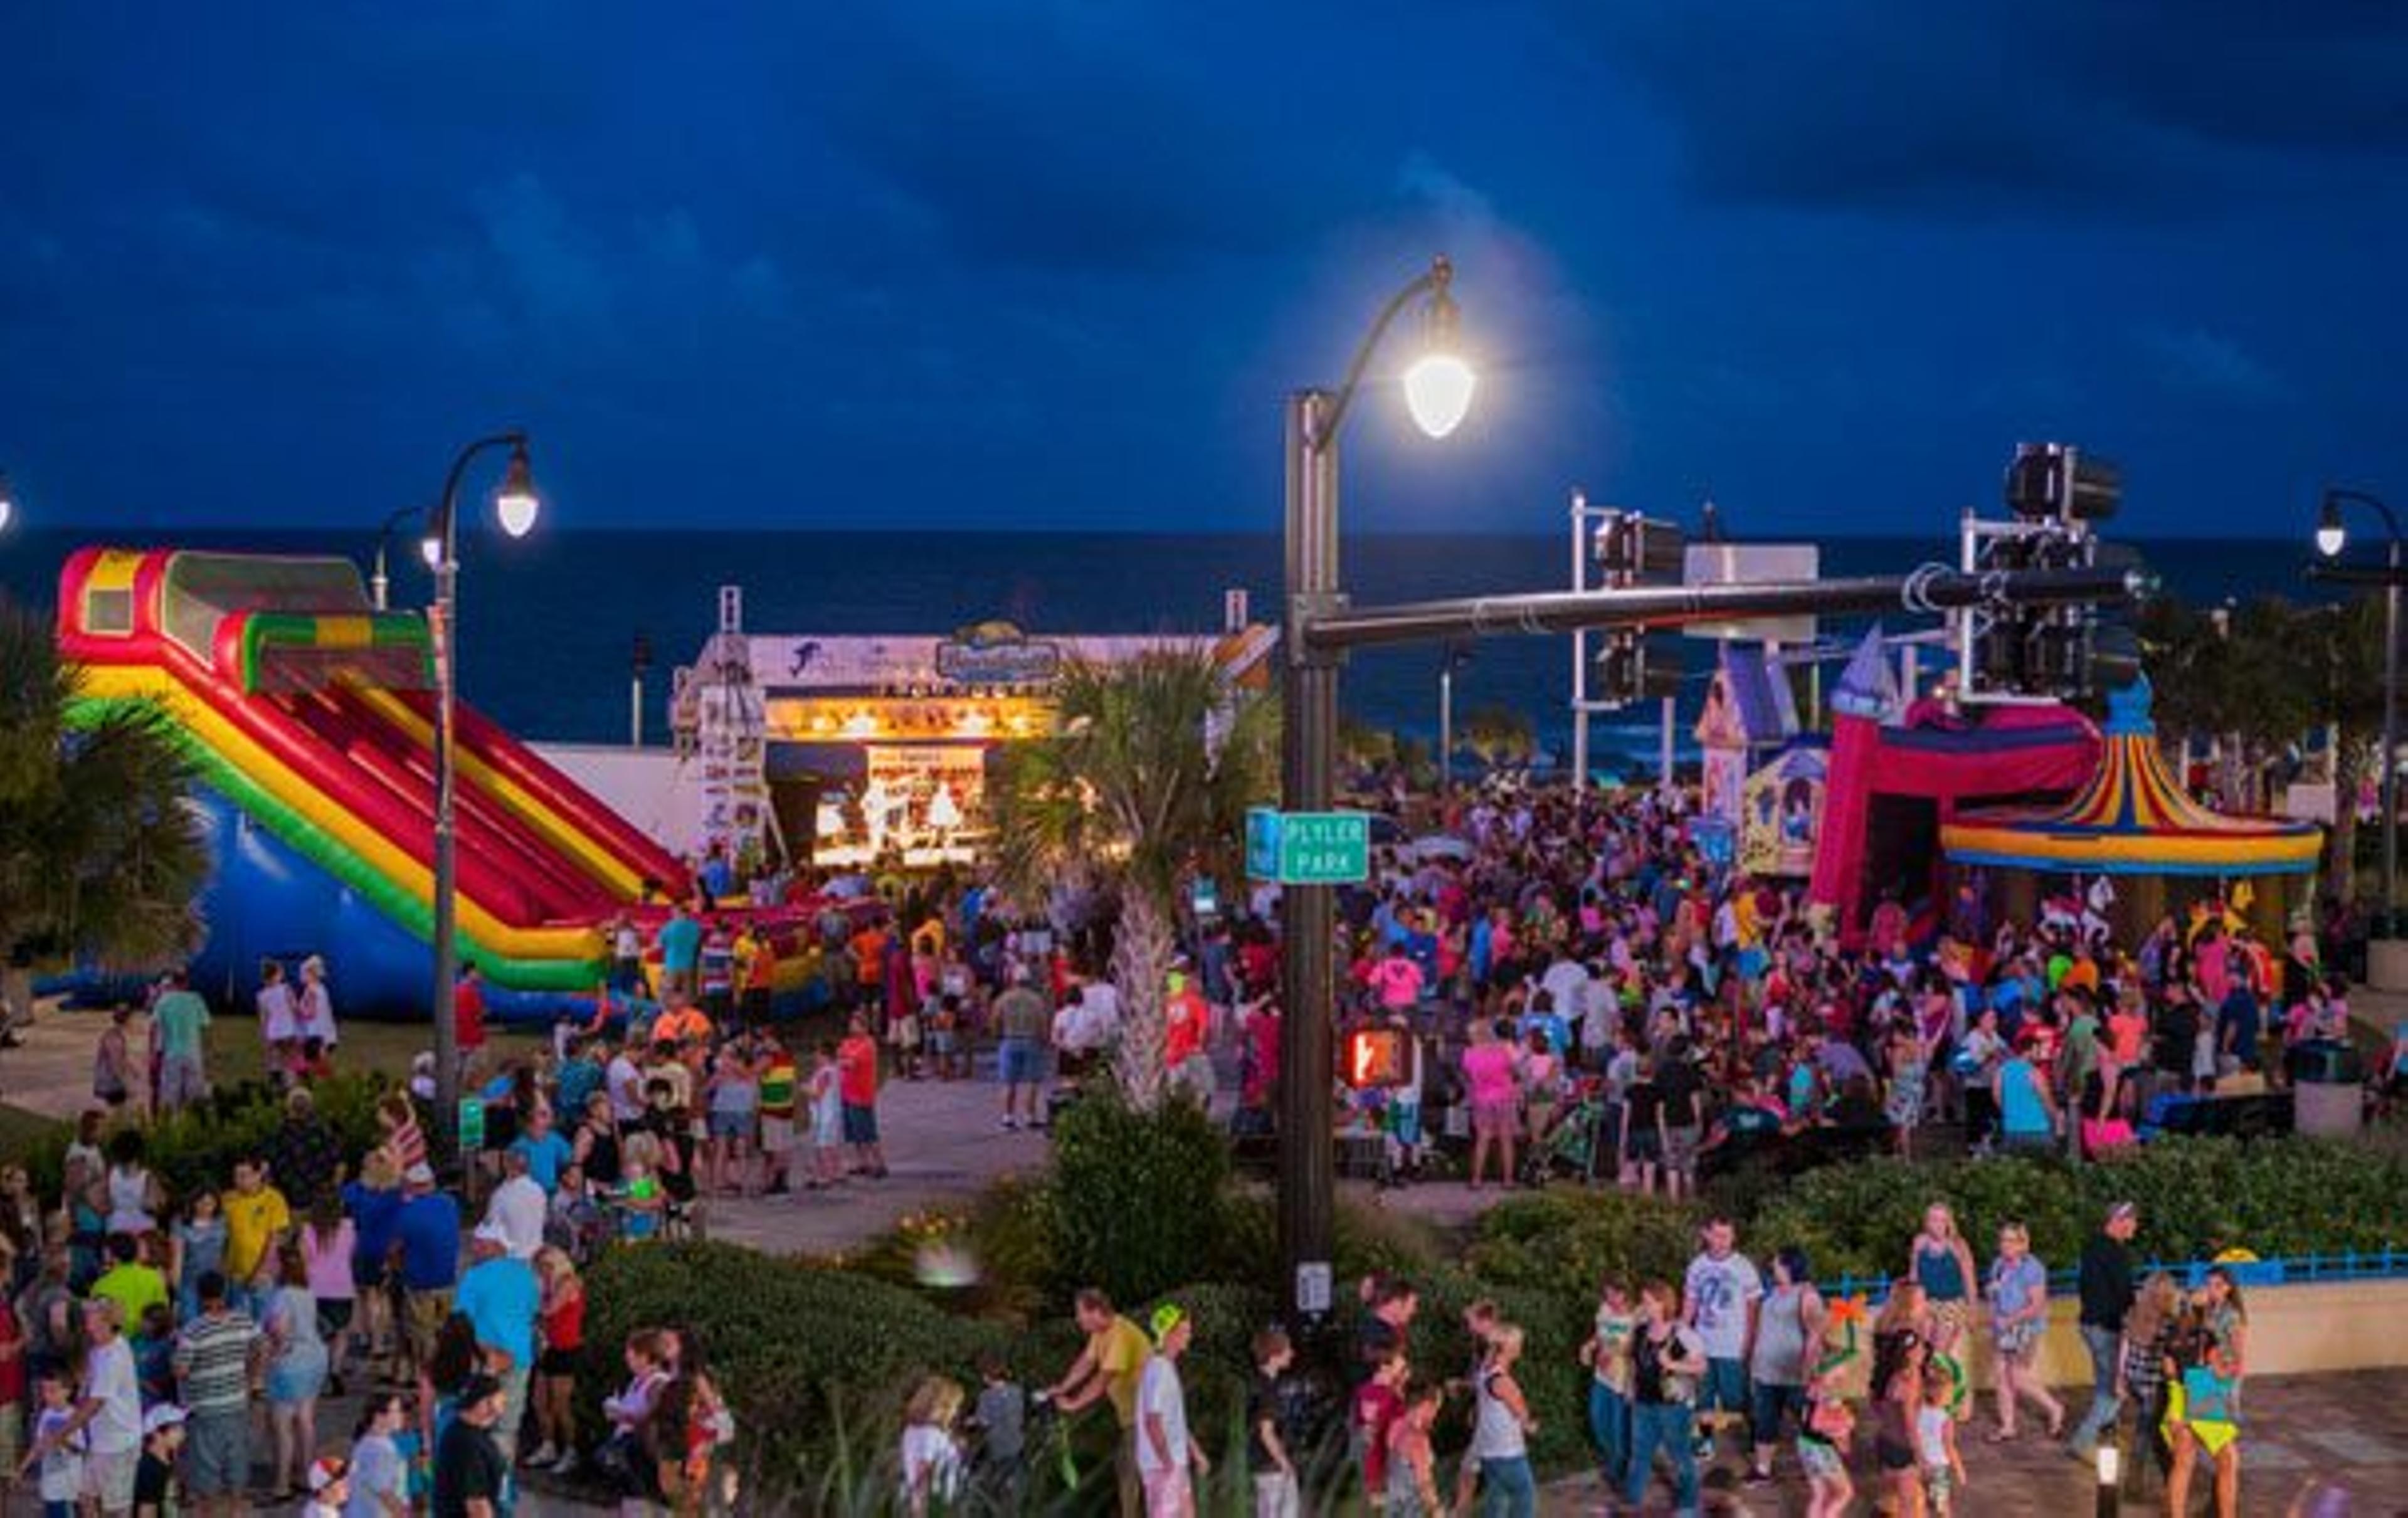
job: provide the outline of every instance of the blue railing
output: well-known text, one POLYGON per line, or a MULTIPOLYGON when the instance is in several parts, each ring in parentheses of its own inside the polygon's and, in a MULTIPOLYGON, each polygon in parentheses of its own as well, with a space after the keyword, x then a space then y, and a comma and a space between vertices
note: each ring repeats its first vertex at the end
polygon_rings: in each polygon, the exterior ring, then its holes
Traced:
MULTIPOLYGON (((2378 1251, 2323 1253, 2221 1263, 2243 1288, 2408 1277, 2408 1249, 2386 1248, 2378 1251)), ((1874 1303, 1885 1301, 1893 1278, 1844 1275, 1817 1282, 1818 1290, 1828 1298, 1845 1298, 1862 1295, 1874 1303)), ((2141 1279, 2162 1269, 2195 1289, 2218 1261, 2171 1262, 2151 1260, 2138 1267, 2141 1279)), ((2072 1296, 2078 1291, 2078 1270, 2070 1267, 2050 1271, 2047 1283, 2051 1296, 2072 1296)))

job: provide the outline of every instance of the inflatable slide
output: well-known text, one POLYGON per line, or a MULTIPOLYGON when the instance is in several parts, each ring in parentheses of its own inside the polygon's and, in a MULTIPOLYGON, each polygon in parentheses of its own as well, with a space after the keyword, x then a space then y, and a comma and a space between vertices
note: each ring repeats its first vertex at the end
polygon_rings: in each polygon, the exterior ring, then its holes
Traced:
MULTIPOLYGON (((85 548, 62 570, 58 634, 85 703, 153 702, 169 713, 203 783, 197 800, 214 834, 215 875, 203 903, 208 939, 194 979, 214 999, 245 1004, 259 959, 321 953, 329 961, 338 1011, 423 1016, 430 998, 434 802, 433 668, 427 624, 418 614, 373 610, 355 566, 344 559, 85 548)), ((522 744, 465 707, 457 709, 456 873, 459 954, 483 970, 495 1015, 534 1017, 589 998, 599 979, 602 925, 624 910, 652 920, 643 898, 683 894, 689 881, 681 863, 522 744)))

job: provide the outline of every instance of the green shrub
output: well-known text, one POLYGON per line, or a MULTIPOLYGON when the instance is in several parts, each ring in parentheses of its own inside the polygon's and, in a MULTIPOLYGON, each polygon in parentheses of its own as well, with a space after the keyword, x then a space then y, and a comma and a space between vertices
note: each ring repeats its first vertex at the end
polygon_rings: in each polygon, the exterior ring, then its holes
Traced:
POLYGON ((1099 1286, 1119 1302, 1144 1301, 1182 1282, 1222 1275, 1229 1257, 1224 1221, 1229 1162, 1226 1138, 1199 1108, 1175 1099, 1153 1113, 1136 1112, 1108 1092, 1096 1091, 1065 1110, 1054 1128, 1054 1164, 1050 1186, 1053 1295, 1058 1300, 1082 1286, 1099 1286))
MULTIPOLYGON (((236 1086, 221 1088, 207 1101, 161 1119, 144 1129, 146 1161, 177 1204, 198 1190, 222 1188, 229 1183, 235 1159, 258 1153, 282 1120, 282 1096, 253 1081, 236 1086)), ((319 1113, 334 1130, 346 1164, 356 1167, 361 1156, 380 1139, 373 1109, 390 1083, 380 1073, 342 1073, 311 1083, 319 1113)), ((51 1196, 60 1185, 62 1160, 73 1128, 64 1124, 24 1159, 38 1192, 51 1196)))
POLYGON ((1494 1206, 1481 1220, 1462 1260, 1469 1271, 1490 1283, 1570 1293, 1592 1301, 1598 1282, 1610 1274, 1636 1284, 1656 1278, 1677 1282, 1696 1247, 1700 1210, 1691 1205, 1610 1191, 1558 1190, 1514 1197, 1494 1206))
MULTIPOLYGON (((625 1379, 621 1349, 628 1334, 642 1327, 676 1326, 694 1335, 738 1420, 738 1464, 756 1500, 829 1511, 853 1511, 871 1494, 886 1492, 902 1402, 921 1376, 947 1374, 974 1391, 978 1358, 989 1350, 1011 1355, 1014 1340, 1002 1327, 941 1312, 913 1292, 848 1271, 767 1256, 735 1245, 701 1243, 629 1246, 608 1252, 588 1274, 588 1349, 580 1368, 580 1392, 590 1407, 625 1379)), ((1024 1373, 1051 1377, 1058 1367, 1019 1367, 1024 1373)))

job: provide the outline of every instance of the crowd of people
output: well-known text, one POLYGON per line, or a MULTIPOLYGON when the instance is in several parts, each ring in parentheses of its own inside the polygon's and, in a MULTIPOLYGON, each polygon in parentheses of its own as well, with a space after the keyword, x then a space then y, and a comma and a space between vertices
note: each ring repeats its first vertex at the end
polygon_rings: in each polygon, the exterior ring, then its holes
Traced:
MULTIPOLYGON (((664 1324, 625 1343, 626 1388, 604 1403, 602 1426, 581 1427, 573 1386, 585 1352, 583 1264, 612 1236, 639 1239, 676 1224, 681 1198, 783 1180, 741 1144, 697 1130, 684 1103, 695 1067, 755 1058, 748 1041, 661 1038, 635 1054, 580 1040, 570 1058, 518 1061, 492 1075, 486 1142, 451 1181, 438 1180, 428 1067, 378 1102, 378 1142, 355 1154, 318 1110, 313 1073, 284 1062, 272 1036, 263 1046, 265 1075, 280 1087, 279 1124, 221 1176, 175 1195, 150 1164, 139 1108, 95 1106, 78 1123, 54 1194, 39 1195, 22 1163, 0 1174, 0 1500, 21 1480, 35 1485, 48 1513, 238 1513, 294 1506, 315 1518, 395 1518, 417 1512, 492 1518, 513 1510, 523 1472, 600 1479, 635 1511, 724 1510, 733 1425, 693 1331, 664 1324), (352 1427, 323 1426, 323 1402, 361 1393, 352 1427), (582 1114, 564 1132, 555 1112, 582 1114)), ((171 979, 154 1001, 154 1024, 172 1024, 190 988, 171 979)), ((162 1112, 205 1093, 156 1084, 162 1112)))
MULTIPOLYGON (((1054 1082, 1107 1054, 1124 1035, 1123 991, 1102 973, 1110 904, 1067 897, 1011 909, 976 874, 891 884, 800 880, 780 895, 820 903, 790 954, 830 1037, 773 1021, 770 940, 701 890, 651 931, 610 925, 610 981, 592 1019, 560 1023, 540 1053, 493 1057, 477 972, 465 971, 453 1005, 467 1088, 481 1095, 487 1132, 466 1192, 437 1185, 430 1139, 431 1053, 381 1110, 382 1141, 362 1158, 342 1154, 309 1097, 339 1046, 325 966, 266 967, 257 991, 264 1074, 291 1103, 274 1139, 216 1184, 169 1198, 142 1165, 141 1112, 171 1112, 206 1094, 208 1006, 177 976, 157 987, 140 1061, 121 1014, 99 1036, 90 1114, 53 1198, 0 1177, 13 1282, 19 1402, 68 1408, 34 1444, 45 1487, 87 1489, 104 1512, 133 1501, 125 1468, 172 1466, 194 1507, 251 1500, 252 1433, 263 1435, 270 1498, 306 1499, 339 1481, 346 1511, 389 1512, 423 1486, 441 1511, 506 1510, 514 1467, 603 1469, 629 1501, 700 1505, 722 1477, 729 1421, 691 1335, 665 1326, 624 1347, 630 1379, 603 1428, 580 1429, 568 1387, 582 1346, 580 1267, 603 1244, 699 1230, 711 1201, 875 1184, 888 1172, 879 1114, 885 1081, 961 1080, 993 1060, 1002 1129, 1044 1128, 1054 1082), (380 1389, 348 1456, 328 1454, 316 1403, 351 1375, 380 1389), (122 1396, 110 1327, 151 1372, 122 1396)), ((2052 900, 2035 923, 1990 922, 1975 887, 1921 924, 1892 899, 1845 936, 1786 886, 1709 862, 1676 797, 1500 788, 1452 800, 1420 840, 1382 849, 1373 880, 1340 892, 1341 1025, 1393 1030, 1404 1053, 1383 1078, 1343 1085, 1340 1123, 1378 1137, 1384 1180, 1428 1174, 1444 1140, 1462 1141, 1471 1186, 1542 1182, 1555 1171, 1682 1196, 1717 1162, 1830 1141, 2113 1157, 2165 1103, 2263 1089, 2286 1046, 2344 1032, 2347 1010, 2308 933, 2274 950, 2215 900, 2121 944, 2092 899, 2052 900)), ((1692 1495, 1700 1427, 1744 1424, 1743 1473, 1768 1479, 1786 1438, 1828 1514, 1848 1509, 1848 1407, 1863 1404, 1886 1498, 1943 1511, 1968 1473, 1953 1430, 1968 1403, 1967 1346, 1985 1330, 1996 1371, 1998 1436, 2017 1437, 2027 1403, 2056 1435, 2064 1417, 2032 1367, 2047 1278, 2013 1232, 1984 1268, 1938 1208, 1863 1354, 1869 1391, 1841 1398, 1814 1370, 1843 1305, 1823 1303, 1796 1256, 1749 1265, 1718 1224, 1686 1282, 1612 1284, 1591 1350, 1602 1472, 1635 1500, 1659 1457, 1692 1495)), ((1282 1042, 1275 887, 1187 923, 1163 997, 1162 1067, 1241 1136, 1271 1126, 1282 1042)), ((1203 1461, 1172 1401, 1182 1324, 1136 1328, 1100 1304, 1081 1309, 1090 1353, 1040 1404, 1067 1411, 1106 1396, 1129 1436, 1128 1492, 1181 1487, 1203 1461)), ((2191 1311, 2127 1282, 2120 1310, 2094 1301, 2085 1257, 2084 1323, 2102 1389, 2070 1446, 2095 1441, 2117 1384, 2165 1397, 2175 1481, 2204 1448, 2226 1483, 2234 1398, 2188 1375, 2202 1363, 2238 1373, 2238 1331, 2216 1333, 2174 1373, 2121 1339, 2134 1310, 2163 1329, 2191 1311)), ((1404 1357, 1366 1367, 1365 1482, 1395 1511, 1439 1510, 1426 1436, 1449 1385, 1404 1357)), ((1481 1501, 1527 1511, 1515 1334, 1494 1325, 1468 1379, 1481 1501)), ((973 1399, 948 1381, 913 1398, 907 1492, 954 1481, 939 1436, 973 1399)), ((977 1396, 986 1450, 1019 1438, 1000 1384, 977 1396)), ((1289 1435, 1273 1419, 1249 1430, 1265 1476, 1281 1475, 1289 1435)), ((1371 1314, 1394 1326, 1413 1309, 1388 1282, 1371 1314)), ((2229 1281, 2212 1316, 2229 1331, 2241 1319, 2229 1281)))
MULTIPOLYGON (((2093 1389, 2078 1422, 2036 1374, 2047 1311, 2047 1273, 2020 1225, 2006 1224, 1983 1266, 1944 1203, 1933 1203, 1880 1302, 1826 1300, 1798 1249, 1781 1249, 1761 1268, 1743 1253, 1730 1219, 1710 1218, 1680 1282, 1605 1280, 1578 1361, 1588 1378, 1587 1427, 1608 1511, 1641 1511, 1660 1487, 1680 1514, 1700 1511, 1703 1470, 1725 1452, 1744 1486, 1772 1484, 1788 1450, 1813 1518, 1842 1518, 1864 1501, 1899 1518, 1978 1511, 1983 1461, 1967 1448, 2017 1440, 2027 1402, 2073 1458, 2088 1467, 2099 1440, 2114 1439, 2156 1471, 2168 1512, 2184 1513, 2202 1465, 2219 1514, 2237 1514, 2246 1315, 2240 1288, 2221 1267, 2189 1288, 2161 1271, 2139 1277, 2131 1246, 2142 1220, 2128 1202, 2111 1207, 2078 1261, 2081 1337, 2092 1358, 2093 1389), (1976 1351, 1986 1353, 1996 1386, 1987 1428, 1977 1432, 1976 1351)), ((1285 1328, 1258 1331, 1244 1407, 1244 1464, 1218 1490, 1246 1497, 1256 1518, 1289 1518, 1339 1502, 1398 1518, 1529 1518, 1540 1501, 1528 1440, 1538 1426, 1521 1378, 1568 1368, 1525 1365, 1526 1333, 1485 1299, 1465 1309, 1470 1364, 1441 1366, 1416 1349, 1422 1299, 1412 1280, 1383 1273, 1363 1280, 1348 1350, 1342 1462, 1322 1461, 1326 1436, 1285 1328), (1440 1454, 1437 1429, 1451 1403, 1461 1409, 1461 1445, 1440 1454)), ((1117 1432, 1111 1484, 1126 1518, 1191 1518, 1212 1487, 1207 1434, 1190 1430, 1181 1368, 1194 1327, 1182 1305, 1163 1303, 1142 1327, 1096 1289, 1075 1301, 1081 1350, 1056 1381, 1030 1393, 989 1358, 974 1405, 955 1380, 932 1376, 912 1393, 896 1457, 898 1507, 915 1517, 974 1498, 983 1511, 1015 1511, 1028 1488, 1037 1419, 1106 1409, 1117 1432)))
POLYGON ((1702 1169, 1767 1151, 1883 1147, 1918 1153, 1944 1138, 1973 1152, 2057 1152, 2090 1160, 2110 1156, 2186 1105, 2279 1086, 2291 1047, 2347 1038, 2346 993, 2304 929, 2278 946, 2260 939, 2232 904, 2208 897, 2131 942, 2110 932, 2101 895, 2049 900, 2035 922, 1991 921, 1978 881, 1918 922, 1886 897, 1859 931, 1843 935, 1790 883, 1749 877, 1704 859, 1677 805, 1555 792, 1488 796, 1453 809, 1431 839, 1385 851, 1380 878, 1340 896, 1351 966, 1344 1018, 1406 1033, 1413 1052, 1384 1088, 1346 1094, 1352 1109, 1383 1132, 1398 1173, 1412 1175, 1427 1148, 1426 1112, 1441 1102, 1447 1130, 1469 1139, 1470 1183, 1536 1181, 1559 1169, 1676 1196, 1693 1193, 1702 1169))

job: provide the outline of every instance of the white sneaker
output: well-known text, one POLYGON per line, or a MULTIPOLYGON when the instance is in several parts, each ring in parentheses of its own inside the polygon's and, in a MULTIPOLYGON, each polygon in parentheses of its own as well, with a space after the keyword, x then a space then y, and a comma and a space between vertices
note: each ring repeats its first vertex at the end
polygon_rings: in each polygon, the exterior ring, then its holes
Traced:
POLYGON ((559 1453, 550 1441, 538 1445, 524 1462, 531 1468, 548 1468, 558 1458, 559 1453))
POLYGON ((576 1450, 572 1448, 564 1452, 556 1462, 550 1467, 551 1473, 556 1476, 565 1478, 574 1475, 580 1468, 580 1463, 576 1450))

